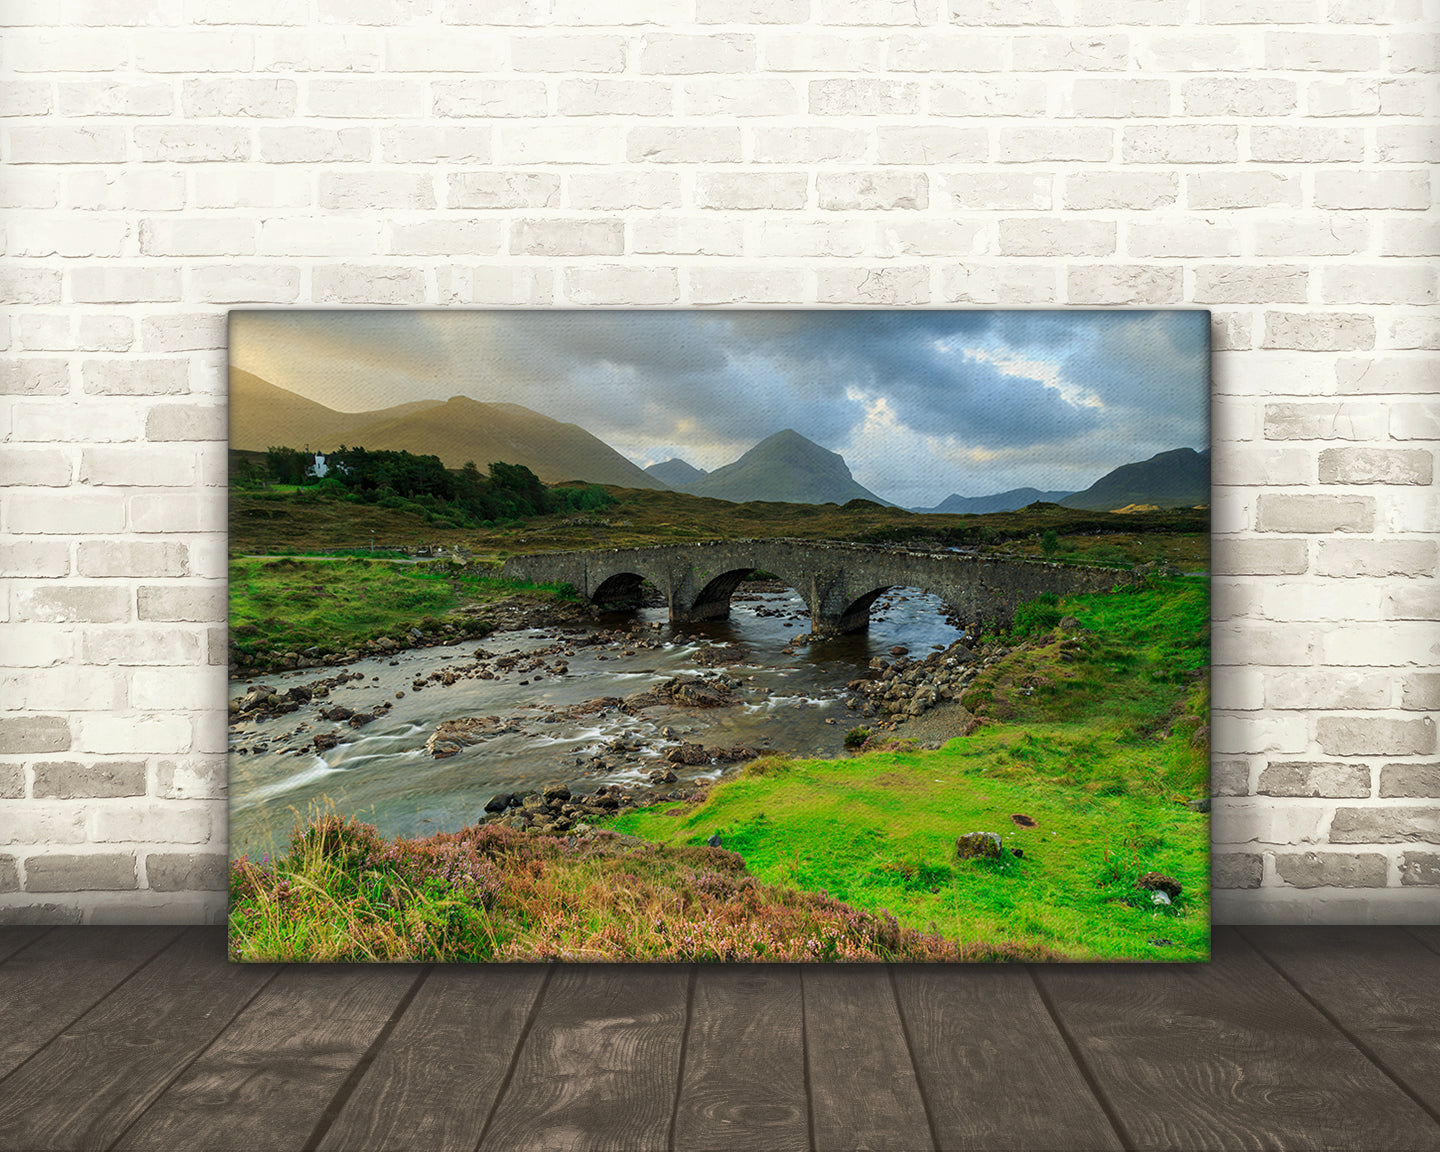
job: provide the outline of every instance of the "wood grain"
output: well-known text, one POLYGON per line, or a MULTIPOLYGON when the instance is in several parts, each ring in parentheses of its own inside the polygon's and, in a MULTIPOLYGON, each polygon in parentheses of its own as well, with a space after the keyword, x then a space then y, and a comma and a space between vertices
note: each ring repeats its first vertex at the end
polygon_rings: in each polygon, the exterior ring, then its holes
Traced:
POLYGON ((1440 1111, 1440 1014, 1440 958, 1403 929, 1382 927, 1306 927, 1298 928, 1245 928, 1239 933, 1296 984, 1298 988, 1362 1044, 1379 1064, 1428 1108, 1433 1119, 1440 1111))
POLYGON ((1211 964, 1108 967, 1038 966, 1033 970, 1123 1128, 1127 1142, 1135 1149, 1200 1149, 1433 1150, 1440 1146, 1440 1133, 1428 1117, 1231 929, 1216 929, 1211 964))
POLYGON ((686 1012, 688 969, 677 965, 575 965, 558 970, 548 986, 530 1034, 521 1048, 511 1083, 502 1097, 480 1148, 506 1152, 540 1149, 569 1152, 592 1148, 642 1152, 666 1148, 675 1095, 686 1012))
POLYGON ((438 1152, 474 1149, 511 1063, 523 1027, 541 987, 546 969, 537 965, 495 966, 461 966, 438 967, 431 973, 317 1146, 338 1152, 362 1152, 421 1148, 438 1152))
POLYGON ((934 1122, 939 1148, 946 1152, 965 1149, 1052 1152, 1071 1149, 1119 1149, 1123 1147, 1055 1026, 1026 968, 1015 966, 967 966, 897 965, 893 976, 922 1091, 934 1122))
POLYGON ((348 966, 342 965, 286 966, 234 1022, 140 1118, 115 1147, 173 1152, 182 1149, 203 1149, 207 1152, 259 1152, 302 1147, 325 1109, 420 974, 416 966, 348 966))
POLYGON ((31 925, 7 926, 0 928, 0 963, 41 937, 47 932, 51 930, 51 926, 31 925))
POLYGON ((674 1131, 674 1147, 689 1152, 732 1152, 736 1149, 764 1149, 768 1152, 802 1152, 810 1146, 808 1102, 804 1076, 804 1041, 801 974, 795 966, 765 965, 706 966, 699 967, 696 977, 689 1032, 674 1131))
POLYGON ((54 928, 0 964, 0 1078, 7 1075, 97 1003, 115 987, 182 934, 181 927, 109 927, 102 929, 70 926, 54 928))
POLYGON ((275 973, 275 967, 228 965, 223 928, 192 928, 68 1028, 8 1079, 0 1096, 0 1149, 34 1152, 44 1149, 107 1149, 275 973))
POLYGON ((866 1152, 918 1152, 935 1147, 888 973, 884 965, 807 966, 802 969, 809 1078, 812 1100, 814 1143, 819 1152, 845 1148, 866 1152))

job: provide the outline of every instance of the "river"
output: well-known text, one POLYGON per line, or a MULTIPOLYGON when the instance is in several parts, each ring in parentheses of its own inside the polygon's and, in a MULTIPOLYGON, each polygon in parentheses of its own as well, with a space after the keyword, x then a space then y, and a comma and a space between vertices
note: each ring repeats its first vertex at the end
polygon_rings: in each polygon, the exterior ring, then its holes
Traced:
MULTIPOLYGON (((480 642, 421 648, 355 662, 343 668, 315 668, 231 682, 230 698, 243 696, 253 684, 266 683, 279 690, 347 673, 353 678, 290 715, 232 722, 230 736, 230 855, 271 855, 284 848, 292 825, 319 805, 373 824, 387 837, 457 830, 484 816, 484 804, 499 791, 526 792, 559 780, 582 792, 604 783, 643 784, 677 738, 711 747, 745 745, 771 751, 830 756, 842 753, 845 733, 862 721, 842 700, 844 685, 898 644, 918 656, 961 638, 937 598, 914 589, 894 590, 875 605, 869 630, 784 651, 789 640, 809 627, 804 603, 795 592, 745 588, 736 594, 728 620, 670 625, 663 607, 604 617, 599 629, 626 629, 644 645, 625 641, 570 648, 564 675, 511 670, 492 679, 459 678, 450 686, 431 681, 417 693, 412 684, 438 671, 473 666, 477 648, 494 657, 537 652, 588 630, 550 628, 495 632, 480 642), (722 671, 737 683, 738 704, 714 709, 653 708, 636 717, 611 709, 600 715, 552 720, 538 705, 562 709, 602 696, 623 697, 676 676, 714 675, 696 660, 706 646, 740 644, 749 655, 722 671), (518 720, 520 729, 466 748, 448 759, 433 759, 423 744, 441 721, 472 716, 498 716, 518 720), (319 709, 339 705, 367 713, 385 701, 391 707, 356 731, 320 718, 319 709), (322 753, 298 748, 323 730, 343 733, 339 745, 322 753), (617 741, 634 749, 628 756, 610 757, 598 768, 595 758, 617 741)), ((675 769, 683 781, 717 776, 721 766, 675 769)))

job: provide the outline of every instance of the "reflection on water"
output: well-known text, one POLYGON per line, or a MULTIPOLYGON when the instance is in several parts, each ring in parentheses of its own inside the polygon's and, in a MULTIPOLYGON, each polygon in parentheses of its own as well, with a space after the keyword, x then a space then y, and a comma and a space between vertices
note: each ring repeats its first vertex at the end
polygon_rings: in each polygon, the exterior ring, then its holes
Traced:
MULTIPOLYGON (((324 707, 340 704, 364 712, 388 700, 391 709, 322 755, 286 750, 334 726, 318 717, 315 703, 273 719, 232 724, 230 768, 230 846, 232 855, 273 853, 283 847, 293 822, 317 802, 333 802, 338 811, 375 824, 386 837, 460 829, 483 815, 484 804, 498 791, 526 791, 558 779, 587 790, 603 782, 640 782, 644 773, 633 767, 588 774, 576 758, 626 735, 642 746, 641 759, 657 764, 666 740, 660 729, 708 746, 748 745, 771 750, 835 756, 857 718, 838 699, 843 685, 859 676, 872 658, 902 644, 918 655, 959 638, 937 598, 914 590, 893 591, 874 606, 870 630, 783 651, 789 640, 809 627, 802 600, 788 592, 737 595, 729 620, 670 625, 662 608, 606 618, 601 627, 640 626, 663 646, 623 655, 619 647, 576 647, 566 676, 507 675, 495 680, 466 679, 414 693, 411 682, 473 659, 474 642, 358 661, 343 670, 363 676, 332 688, 324 707), (703 646, 724 643, 742 644, 749 652, 747 663, 727 670, 741 685, 739 706, 701 711, 650 709, 640 718, 617 712, 545 724, 533 705, 570 706, 598 696, 624 696, 671 677, 706 673, 694 658, 703 646), (520 730, 466 748, 450 759, 433 760, 422 747, 438 722, 465 716, 502 716, 520 720, 520 730)), ((492 633, 481 645, 495 655, 530 652, 555 642, 552 630, 492 633)), ((342 669, 311 669, 259 678, 280 690, 334 675, 342 669)), ((687 778, 717 774, 713 768, 681 770, 687 778)), ((243 694, 245 682, 231 682, 231 698, 243 694)))

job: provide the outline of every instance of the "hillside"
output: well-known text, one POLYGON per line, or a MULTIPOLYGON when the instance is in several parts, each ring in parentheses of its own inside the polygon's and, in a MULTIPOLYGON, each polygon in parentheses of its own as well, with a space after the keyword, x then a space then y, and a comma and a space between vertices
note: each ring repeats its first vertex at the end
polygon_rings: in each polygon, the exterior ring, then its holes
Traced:
POLYGON ((1190 448, 1182 448, 1158 454, 1148 460, 1124 465, 1107 474, 1089 488, 1058 501, 1064 507, 1094 511, 1119 509, 1131 505, 1154 505, 1160 508, 1190 507, 1210 504, 1210 451, 1198 452, 1190 448))
POLYGON ((1015 511, 1037 501, 1058 502, 1071 493, 1067 491, 1042 491, 1029 486, 985 496, 969 497, 952 494, 935 507, 926 509, 913 509, 917 512, 978 515, 1015 511))
POLYGON ((757 501, 780 501, 805 504, 843 503, 858 498, 888 505, 885 501, 856 482, 842 456, 821 447, 788 428, 761 441, 736 461, 714 471, 686 488, 691 494, 736 502, 757 501))
POLYGON ((229 435, 231 448, 262 452, 275 445, 305 449, 377 420, 407 416, 439 404, 437 400, 418 401, 382 410, 349 413, 337 411, 278 387, 253 374, 232 366, 229 370, 229 435))
POLYGON ((646 467, 645 472, 668 487, 679 490, 688 490, 689 486, 703 479, 707 474, 704 470, 696 468, 684 460, 677 458, 672 458, 666 461, 646 467))

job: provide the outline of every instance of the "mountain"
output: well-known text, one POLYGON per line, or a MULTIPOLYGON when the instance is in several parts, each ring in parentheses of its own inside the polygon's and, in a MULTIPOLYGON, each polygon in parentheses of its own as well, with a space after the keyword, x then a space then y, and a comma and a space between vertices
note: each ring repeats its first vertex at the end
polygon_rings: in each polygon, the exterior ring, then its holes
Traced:
POLYGON ((382 410, 351 413, 339 412, 278 387, 246 371, 231 366, 229 370, 229 435, 231 448, 263 451, 275 445, 303 449, 379 419, 407 415, 442 403, 435 400, 413 402, 382 410))
POLYGON ((1062 506, 1093 511, 1113 510, 1134 504, 1149 504, 1164 508, 1206 505, 1210 504, 1210 452, 1182 448, 1158 454, 1145 461, 1123 465, 1104 476, 1089 488, 1058 501, 1062 506))
POLYGON ((479 402, 466 397, 413 402, 382 410, 360 413, 341 413, 298 396, 241 370, 231 369, 231 447, 258 450, 279 445, 327 452, 344 445, 438 456, 447 467, 458 468, 472 459, 483 472, 495 461, 526 466, 547 482, 574 480, 636 488, 658 489, 665 486, 594 436, 574 424, 562 423, 516 404, 479 402))
POLYGON ((787 429, 763 440, 734 462, 710 473, 686 488, 692 494, 736 502, 757 501, 776 501, 813 504, 830 503, 842 504, 857 498, 889 504, 855 482, 842 457, 819 446, 792 430, 787 429))
POLYGON ((1029 486, 985 496, 968 497, 952 494, 934 508, 913 510, 919 512, 977 515, 1013 511, 1037 501, 1056 502, 1069 495, 1069 491, 1041 491, 1029 486))
POLYGON ((646 473, 668 487, 683 491, 688 490, 688 486, 704 478, 708 474, 703 470, 696 468, 680 458, 672 458, 664 462, 652 465, 644 469, 646 473))

